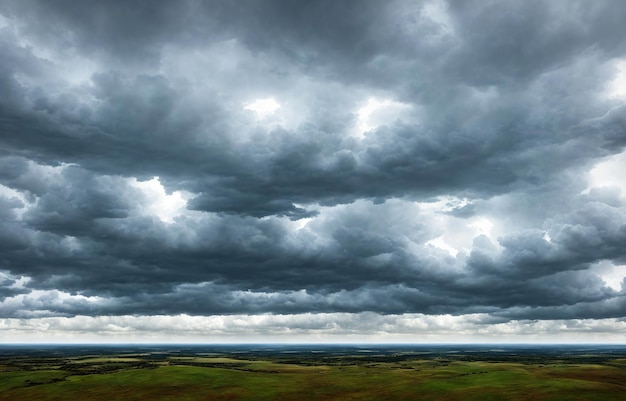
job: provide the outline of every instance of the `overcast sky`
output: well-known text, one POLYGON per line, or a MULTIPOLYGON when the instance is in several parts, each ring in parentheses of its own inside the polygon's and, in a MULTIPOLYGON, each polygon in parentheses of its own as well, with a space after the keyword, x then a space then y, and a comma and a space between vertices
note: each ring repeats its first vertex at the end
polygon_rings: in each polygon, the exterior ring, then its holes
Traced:
POLYGON ((4 341, 195 341, 558 342, 624 342, 626 319, 626 1, 330 1, 124 1, 0 0, 0 338, 4 341))

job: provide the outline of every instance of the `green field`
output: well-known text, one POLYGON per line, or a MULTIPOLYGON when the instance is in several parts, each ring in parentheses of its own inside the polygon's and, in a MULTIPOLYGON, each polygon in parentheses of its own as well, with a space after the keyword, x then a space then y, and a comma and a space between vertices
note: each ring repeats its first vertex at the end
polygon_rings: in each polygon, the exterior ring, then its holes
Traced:
POLYGON ((19 358, 13 357, 0 360, 0 400, 289 400, 593 400, 626 400, 626 361, 619 359, 585 363, 579 359, 575 360, 492 361, 474 361, 434 358, 409 357, 400 359, 356 357, 298 361, 281 358, 245 359, 229 356, 167 356, 155 359, 147 355, 118 355, 112 354, 75 357, 19 358))

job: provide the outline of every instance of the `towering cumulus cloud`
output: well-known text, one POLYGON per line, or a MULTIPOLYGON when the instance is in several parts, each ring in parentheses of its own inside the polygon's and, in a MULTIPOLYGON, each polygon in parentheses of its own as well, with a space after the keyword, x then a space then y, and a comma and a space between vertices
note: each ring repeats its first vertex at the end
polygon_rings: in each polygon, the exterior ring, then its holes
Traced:
POLYGON ((353 341, 618 341, 626 323, 626 3, 618 1, 275 1, 35 1, 0 1, 0 334, 11 341, 244 340, 353 341))

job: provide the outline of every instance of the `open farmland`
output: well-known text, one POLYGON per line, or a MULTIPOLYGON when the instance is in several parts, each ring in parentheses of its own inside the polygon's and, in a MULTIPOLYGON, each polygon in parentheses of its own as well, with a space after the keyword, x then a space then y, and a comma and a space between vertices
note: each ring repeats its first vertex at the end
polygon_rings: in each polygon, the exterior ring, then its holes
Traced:
POLYGON ((626 349, 614 349, 509 349, 463 348, 459 350, 437 347, 431 349, 408 347, 399 349, 351 347, 272 347, 231 347, 207 349, 201 347, 181 348, 171 347, 81 348, 65 347, 35 348, 3 347, 0 359, 0 400, 329 400, 586 400, 609 400, 626 399, 626 349))

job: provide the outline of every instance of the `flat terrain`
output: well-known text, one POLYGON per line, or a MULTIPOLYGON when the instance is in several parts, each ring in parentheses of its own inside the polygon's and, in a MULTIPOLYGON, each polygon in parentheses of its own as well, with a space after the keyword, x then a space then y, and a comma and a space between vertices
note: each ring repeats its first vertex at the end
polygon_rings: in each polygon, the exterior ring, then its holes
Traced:
POLYGON ((322 346, 321 350, 313 346, 291 347, 199 347, 195 348, 157 347, 0 347, 0 400, 294 400, 626 400, 626 348, 497 348, 408 347, 404 348, 328 347, 322 346))

